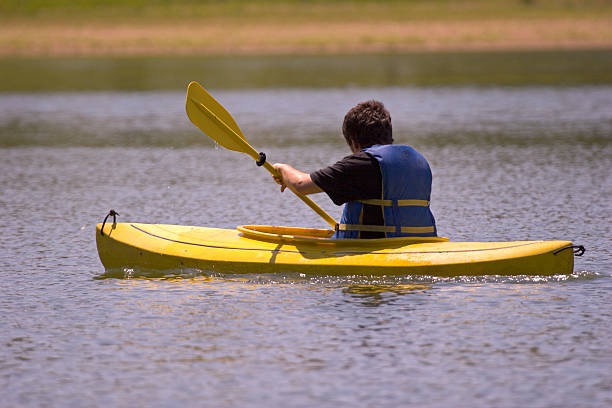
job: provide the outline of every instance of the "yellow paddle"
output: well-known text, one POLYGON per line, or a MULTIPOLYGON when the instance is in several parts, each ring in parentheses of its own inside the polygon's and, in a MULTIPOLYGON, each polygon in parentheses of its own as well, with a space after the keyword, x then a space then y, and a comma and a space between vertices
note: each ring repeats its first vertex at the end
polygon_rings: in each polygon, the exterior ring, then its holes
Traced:
MULTIPOLYGON (((191 82, 188 87, 186 101, 186 112, 192 123, 220 145, 231 150, 245 153, 254 159, 258 166, 263 166, 274 176, 278 176, 277 172, 266 160, 265 154, 257 152, 246 140, 242 132, 235 121, 226 109, 217 101, 197 82, 191 82)), ((329 224, 335 228, 337 223, 333 218, 309 198, 299 193, 293 187, 288 186, 298 197, 318 214, 329 224)))

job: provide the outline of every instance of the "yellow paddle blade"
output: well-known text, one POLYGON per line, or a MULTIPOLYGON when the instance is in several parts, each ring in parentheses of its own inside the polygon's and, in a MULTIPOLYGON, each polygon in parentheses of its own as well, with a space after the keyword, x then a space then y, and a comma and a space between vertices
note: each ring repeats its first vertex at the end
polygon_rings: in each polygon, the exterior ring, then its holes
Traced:
POLYGON ((251 146, 246 141, 242 132, 233 118, 226 109, 207 92, 201 85, 196 82, 191 82, 188 87, 186 101, 186 111, 190 121, 217 143, 230 150, 246 153, 252 156, 257 156, 257 154, 251 146))
MULTIPOLYGON (((191 82, 188 87, 186 99, 186 111, 188 116, 192 123, 220 145, 230 150, 241 152, 251 156, 254 160, 259 161, 260 157, 256 150, 246 141, 242 132, 235 121, 226 109, 207 92, 201 85, 196 82, 191 82)), ((336 226, 336 221, 315 203, 309 198, 299 193, 293 188, 289 186, 289 189, 323 218, 332 226, 336 226)), ((264 161, 261 165, 273 175, 278 177, 278 174, 271 164, 266 161, 264 155, 264 161)))
POLYGON ((232 129, 236 133, 242 138, 246 140, 241 130, 229 112, 197 82, 192 81, 188 88, 188 93, 191 92, 192 97, 206 103, 204 104, 232 129))

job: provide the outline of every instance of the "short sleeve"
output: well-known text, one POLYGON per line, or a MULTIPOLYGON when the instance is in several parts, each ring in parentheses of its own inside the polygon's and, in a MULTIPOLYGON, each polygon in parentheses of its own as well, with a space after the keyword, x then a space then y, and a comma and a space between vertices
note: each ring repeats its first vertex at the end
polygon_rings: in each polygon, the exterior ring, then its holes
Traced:
POLYGON ((352 201, 376 198, 380 198, 381 194, 381 172, 379 164, 375 158, 364 152, 360 152, 347 156, 334 164, 316 171, 310 174, 312 181, 324 191, 336 205, 341 205, 347 202, 352 201))

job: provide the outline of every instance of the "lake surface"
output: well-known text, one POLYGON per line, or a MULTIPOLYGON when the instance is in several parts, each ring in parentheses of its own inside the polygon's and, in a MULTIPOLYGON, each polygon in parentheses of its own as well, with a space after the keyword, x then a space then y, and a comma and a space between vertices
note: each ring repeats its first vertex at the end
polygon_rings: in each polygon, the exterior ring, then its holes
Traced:
POLYGON ((604 85, 612 83, 612 50, 607 49, 551 50, 487 52, 470 51, 452 52, 416 52, 403 54, 327 55, 274 55, 133 57, 20 57, 0 56, 0 92, 14 91, 117 90, 173 90, 185 88, 190 80, 197 80, 208 87, 229 89, 295 87, 397 86, 502 85, 604 85))
MULTIPOLYGON (((310 172, 349 154, 339 130, 344 113, 358 101, 373 98, 382 99, 392 114, 396 142, 410 144, 429 158, 434 176, 432 203, 440 234, 455 240, 569 239, 587 248, 570 276, 537 277, 349 277, 282 275, 221 275, 195 271, 179 275, 146 275, 138 271, 107 274, 97 258, 94 225, 113 207, 124 221, 227 227, 250 223, 324 228, 327 224, 289 192, 281 194, 269 175, 246 156, 219 148, 189 123, 184 112, 184 91, 17 93, 0 93, 0 209, 3 213, 0 262, 3 284, 0 290, 0 385, 3 407, 71 406, 349 407, 513 407, 612 406, 612 85, 567 87, 376 87, 210 90, 236 118, 250 143, 274 162, 285 162, 310 172)), ((312 197, 334 217, 341 212, 325 195, 312 197)))

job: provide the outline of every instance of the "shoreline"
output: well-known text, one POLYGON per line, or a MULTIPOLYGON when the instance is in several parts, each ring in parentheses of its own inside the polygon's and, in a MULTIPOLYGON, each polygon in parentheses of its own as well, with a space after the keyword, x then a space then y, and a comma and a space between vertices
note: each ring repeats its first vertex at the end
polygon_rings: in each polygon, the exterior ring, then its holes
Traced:
POLYGON ((612 51, 612 44, 595 42, 591 43, 566 42, 566 43, 513 44, 498 44, 494 46, 487 44, 475 44, 459 46, 436 45, 419 47, 411 46, 360 46, 342 47, 338 46, 320 47, 240 47, 231 49, 213 48, 172 48, 126 47, 106 49, 68 49, 26 50, 19 52, 10 52, 0 49, 0 59, 32 59, 41 58, 64 59, 75 59, 142 58, 191 57, 292 57, 327 57, 392 55, 429 54, 508 53, 508 54, 538 52, 607 51, 612 51))
POLYGON ((0 60, 38 59, 67 60, 92 59, 169 58, 196 58, 285 57, 325 57, 384 56, 435 55, 468 54, 505 54, 567 52, 612 52, 612 44, 568 43, 566 44, 544 44, 530 45, 506 44, 493 47, 485 44, 457 47, 434 46, 428 47, 404 47, 400 46, 388 47, 366 47, 338 48, 330 47, 322 49, 313 47, 243 48, 230 50, 204 49, 178 49, 166 50, 143 48, 123 48, 119 50, 71 50, 70 52, 54 50, 50 52, 37 52, 3 53, 0 49, 0 60))
POLYGON ((185 87, 184 78, 200 79, 211 86, 228 88, 251 87, 299 86, 460 85, 582 84, 612 84, 612 4, 605 0, 569 0, 562 4, 555 0, 422 0, 379 2, 364 0, 312 1, 229 0, 222 2, 201 2, 193 0, 170 0, 161 4, 138 0, 113 0, 100 7, 99 0, 82 0, 76 8, 70 0, 29 9, 20 0, 9 0, 0 7, 0 67, 3 73, 0 92, 26 90, 148 89, 176 89, 185 87))

